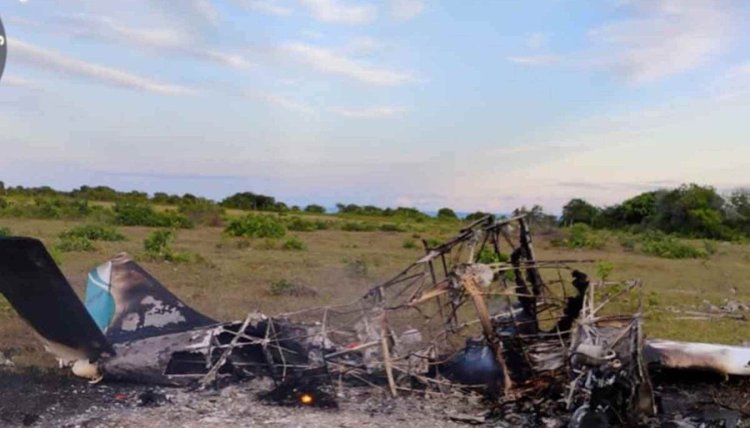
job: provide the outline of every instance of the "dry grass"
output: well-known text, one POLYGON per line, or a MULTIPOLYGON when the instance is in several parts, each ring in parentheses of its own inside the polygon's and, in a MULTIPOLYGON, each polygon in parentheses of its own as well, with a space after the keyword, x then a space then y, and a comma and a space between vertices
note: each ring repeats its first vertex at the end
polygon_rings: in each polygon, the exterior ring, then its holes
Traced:
MULTIPOLYGON (((220 228, 200 227, 195 229, 178 231, 174 249, 200 255, 199 262, 180 264, 143 262, 144 267, 188 304, 213 317, 224 320, 242 318, 246 312, 256 309, 269 314, 328 304, 348 302, 360 296, 372 285, 393 275, 422 254, 421 248, 403 248, 404 240, 412 238, 414 232, 347 232, 336 230, 294 233, 307 245, 305 251, 284 251, 278 241, 233 239, 224 237, 220 228), (313 289, 319 293, 313 297, 277 296, 270 292, 271 284, 281 280, 313 289)), ((644 282, 647 299, 647 335, 655 337, 730 343, 746 341, 747 326, 741 321, 676 321, 664 310, 669 306, 687 309, 699 308, 704 299, 718 305, 727 297, 750 303, 750 249, 746 246, 721 244, 717 253, 707 260, 669 260, 625 252, 616 243, 595 251, 554 249, 543 236, 537 236, 536 245, 539 258, 607 259, 613 263, 612 279, 641 278, 644 282), (729 291, 733 287, 738 291, 735 297, 729 291)), ((137 257, 143 253, 142 241, 152 229, 141 227, 120 227, 120 231, 129 239, 123 242, 96 242, 97 251, 89 253, 67 253, 62 256, 62 269, 78 293, 82 296, 86 273, 93 267, 119 252, 126 251, 137 257)), ((0 296, 0 350, 11 347, 22 350, 16 358, 19 365, 33 364, 54 365, 54 360, 45 354, 31 332, 0 296)), ((0 226, 7 226, 17 235, 38 237, 51 247, 60 232, 79 223, 71 221, 0 219, 0 226)), ((446 225, 440 225, 431 230, 429 224, 421 224, 422 236, 446 237, 446 225)), ((596 265, 579 266, 593 277, 596 273, 596 265)))

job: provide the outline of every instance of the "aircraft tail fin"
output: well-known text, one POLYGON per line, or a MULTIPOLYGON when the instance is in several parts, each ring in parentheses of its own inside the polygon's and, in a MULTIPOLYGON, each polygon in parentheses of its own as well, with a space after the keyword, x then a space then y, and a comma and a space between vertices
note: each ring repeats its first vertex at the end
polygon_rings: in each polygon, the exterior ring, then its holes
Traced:
POLYGON ((118 343, 166 334, 181 332, 216 323, 216 321, 189 307, 167 289, 126 254, 122 253, 92 270, 88 276, 86 290, 86 307, 99 328, 103 331, 110 342, 118 343))

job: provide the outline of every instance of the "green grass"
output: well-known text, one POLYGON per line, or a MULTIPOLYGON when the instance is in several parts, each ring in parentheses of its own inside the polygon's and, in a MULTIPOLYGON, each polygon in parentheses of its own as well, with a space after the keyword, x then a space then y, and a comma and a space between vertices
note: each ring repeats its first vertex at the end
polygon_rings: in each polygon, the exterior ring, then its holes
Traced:
MULTIPOLYGON (((204 226, 179 231, 170 245, 181 252, 200 254, 205 263, 167 263, 145 260, 140 263, 186 303, 214 318, 225 320, 241 319, 251 310, 258 309, 270 315, 322 305, 350 302, 359 297, 373 285, 390 277, 422 255, 420 239, 426 237, 431 245, 455 233, 459 225, 424 221, 421 232, 343 231, 339 225, 346 221, 334 216, 298 214, 305 220, 330 222, 333 226, 325 230, 299 232, 307 251, 284 251, 283 240, 268 240, 273 244, 263 249, 266 238, 228 238, 220 228, 204 226), (302 284, 316 291, 316 295, 304 296, 270 293, 269 286, 282 280, 292 284, 302 284), (416 248, 404 242, 413 241, 416 248)), ((551 246, 550 237, 536 233, 534 243, 538 259, 607 260, 613 267, 595 263, 570 263, 571 267, 583 270, 593 278, 603 273, 611 280, 638 278, 643 279, 646 299, 646 333, 652 337, 730 343, 740 343, 747 338, 747 330, 741 322, 729 320, 703 321, 675 320, 668 308, 699 309, 704 299, 716 304, 729 297, 750 303, 750 247, 741 245, 722 243, 711 243, 715 254, 699 259, 666 259, 624 249, 616 239, 611 239, 600 249, 581 248, 573 250, 551 246), (732 287, 737 289, 736 297, 729 294, 732 287)), ((123 242, 97 241, 93 252, 63 253, 61 268, 81 297, 87 272, 123 250, 134 256, 144 253, 143 240, 156 229, 138 226, 122 226, 117 231, 127 238, 123 242)), ((13 310, 5 310, 0 302, 0 344, 24 350, 15 360, 19 365, 32 364, 55 365, 55 360, 47 354, 13 310)), ((60 233, 87 223, 71 220, 37 220, 8 218, 1 221, 14 235, 39 237, 49 248, 58 243, 60 233)), ((701 249, 705 242, 697 240, 687 242, 701 249)), ((357 219, 380 226, 383 220, 357 219)), ((228 219, 238 218, 228 209, 228 219)))

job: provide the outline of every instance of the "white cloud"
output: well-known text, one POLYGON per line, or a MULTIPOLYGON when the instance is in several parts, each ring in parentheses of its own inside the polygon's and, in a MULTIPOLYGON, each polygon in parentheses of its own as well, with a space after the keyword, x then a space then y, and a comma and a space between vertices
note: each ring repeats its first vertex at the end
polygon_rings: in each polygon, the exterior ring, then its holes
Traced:
POLYGON ((733 36, 734 19, 728 4, 719 0, 693 0, 689 1, 667 0, 632 0, 624 4, 633 11, 633 17, 601 26, 591 31, 590 36, 599 46, 600 51, 596 51, 589 65, 605 67, 625 76, 630 81, 636 83, 650 82, 669 76, 689 71, 705 64, 722 50, 733 36))
POLYGON ((161 29, 148 29, 131 27, 121 24, 109 17, 79 14, 58 17, 57 22, 60 30, 79 37, 85 37, 101 41, 126 45, 173 54, 177 54, 234 68, 243 69, 249 68, 251 64, 242 56, 238 54, 200 47, 198 42, 188 33, 180 30, 167 28, 161 29))
POLYGON ((287 110, 298 113, 305 114, 315 114, 315 109, 310 106, 306 104, 292 99, 284 95, 268 93, 261 96, 266 100, 287 110))
POLYGON ((380 106, 376 107, 371 107, 358 109, 348 108, 331 108, 332 111, 344 117, 364 119, 379 119, 392 117, 400 115, 407 111, 406 107, 394 106, 380 106))
POLYGON ((24 88, 31 89, 39 89, 39 85, 38 82, 34 81, 24 78, 12 75, 4 75, 0 81, 0 86, 8 86, 24 88))
POLYGON ((191 89, 183 86, 164 83, 156 81, 121 70, 72 58, 51 50, 41 48, 14 38, 9 40, 9 45, 12 46, 11 55, 12 61, 24 64, 45 70, 112 86, 130 88, 150 92, 169 95, 183 95, 196 93, 191 89))
POLYGON ((537 32, 531 34, 527 36, 526 41, 526 46, 532 49, 538 49, 546 45, 547 41, 547 36, 542 33, 537 32))
POLYGON ((414 18, 423 12, 426 4, 426 0, 390 0, 390 7, 392 18, 399 20, 408 20, 414 18))
POLYGON ((283 6, 279 4, 280 2, 276 0, 237 0, 240 5, 245 8, 254 11, 279 16, 289 16, 294 11, 289 7, 283 6))
POLYGON ((512 63, 524 65, 535 66, 554 65, 560 63, 562 58, 558 55, 532 55, 528 56, 511 56, 506 59, 512 63))
POLYGON ((220 15, 218 10, 214 5, 211 0, 181 0, 177 1, 171 0, 149 0, 148 4, 159 9, 168 17, 182 25, 184 28, 192 30, 210 28, 214 28, 219 25, 220 15))
POLYGON ((354 54, 363 54, 381 50, 386 46, 384 43, 378 40, 371 37, 359 37, 350 41, 343 50, 344 52, 354 54))
POLYGON ((357 80, 368 84, 386 86, 394 86, 408 83, 414 80, 410 74, 373 66, 364 62, 355 60, 326 48, 300 43, 287 43, 281 46, 282 51, 299 61, 322 73, 338 75, 357 80))
POLYGON ((307 8, 315 19, 323 22, 353 25, 365 24, 374 20, 377 15, 377 10, 372 4, 359 3, 349 5, 340 0, 299 0, 302 5, 307 8))

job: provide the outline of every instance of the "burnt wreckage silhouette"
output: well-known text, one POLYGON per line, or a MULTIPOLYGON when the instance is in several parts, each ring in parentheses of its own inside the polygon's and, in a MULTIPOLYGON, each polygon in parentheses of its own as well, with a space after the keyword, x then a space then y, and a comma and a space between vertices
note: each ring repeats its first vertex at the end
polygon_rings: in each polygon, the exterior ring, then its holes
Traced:
POLYGON ((590 260, 537 260, 525 217, 497 220, 490 215, 460 230, 456 237, 433 248, 425 244, 425 255, 389 280, 370 289, 363 297, 349 304, 314 308, 270 317, 254 311, 241 321, 220 322, 191 309, 124 253, 90 271, 83 305, 40 241, 22 237, 0 238, 0 291, 43 340, 47 350, 71 367, 75 374, 95 381, 110 379, 169 385, 210 385, 220 381, 262 375, 273 377, 277 387, 267 395, 275 400, 301 404, 336 405, 324 387, 331 379, 379 388, 394 396, 413 390, 479 389, 494 400, 510 400, 557 385, 565 388, 565 401, 573 426, 635 425, 640 415, 652 415, 656 410, 647 367, 654 364, 662 367, 712 370, 725 374, 750 375, 748 348, 643 339, 640 297, 641 281, 593 282, 584 273, 570 267, 590 260), (638 307, 626 315, 603 315, 610 302, 625 296, 634 297, 638 307), (553 272, 547 280, 541 272, 553 272))

